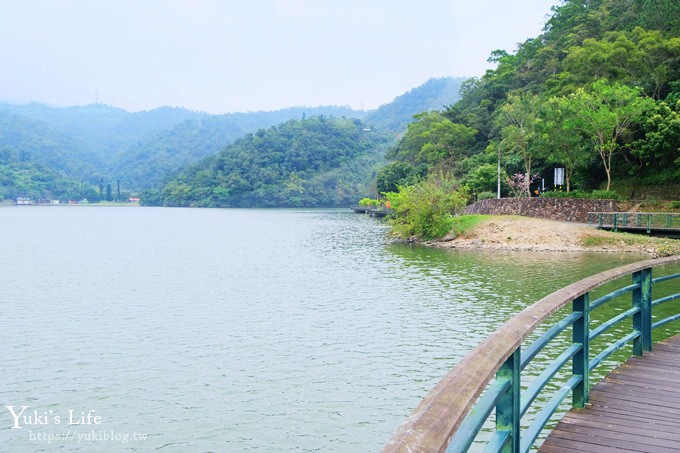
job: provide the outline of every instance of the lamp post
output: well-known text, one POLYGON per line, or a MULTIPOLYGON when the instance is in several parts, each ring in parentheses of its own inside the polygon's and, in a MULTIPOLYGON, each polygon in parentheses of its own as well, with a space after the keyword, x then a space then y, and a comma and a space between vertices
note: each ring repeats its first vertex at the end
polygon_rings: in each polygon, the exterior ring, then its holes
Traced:
POLYGON ((497 171, 498 175, 497 182, 497 198, 500 199, 501 197, 501 147, 499 144, 498 149, 498 167, 497 171))

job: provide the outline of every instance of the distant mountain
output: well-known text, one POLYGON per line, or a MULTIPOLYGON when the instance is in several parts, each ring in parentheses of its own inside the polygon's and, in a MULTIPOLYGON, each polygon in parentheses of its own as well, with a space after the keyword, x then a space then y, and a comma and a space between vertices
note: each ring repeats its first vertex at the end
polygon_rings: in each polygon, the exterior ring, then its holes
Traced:
MULTIPOLYGON (((5 164, 21 165, 24 171, 50 172, 55 175, 53 180, 68 180, 76 184, 95 188, 97 193, 103 196, 102 186, 121 184, 123 194, 134 193, 156 186, 186 166, 218 152, 244 135, 291 121, 320 116, 339 118, 361 119, 366 128, 396 133, 403 132, 413 116, 423 111, 441 108, 456 101, 461 79, 441 78, 431 80, 373 111, 358 111, 345 106, 293 107, 275 111, 246 112, 215 115, 173 107, 163 107, 147 111, 133 113, 103 104, 69 107, 52 107, 36 102, 19 106, 0 101, 0 149, 5 157, 5 164)), ((74 192, 55 189, 45 193, 45 197, 74 192)), ((31 193, 38 197, 42 184, 32 186, 31 193)), ((15 190, 5 190, 0 193, 5 198, 13 196, 15 190)), ((7 182, 6 187, 15 186, 7 182)))
POLYGON ((395 132, 404 132, 408 124, 413 121, 413 116, 426 111, 443 110, 448 106, 454 104, 460 97, 459 91, 462 83, 467 79, 463 78, 442 77, 430 79, 423 84, 396 98, 392 102, 382 105, 376 110, 369 112, 363 120, 381 130, 389 130, 395 132))

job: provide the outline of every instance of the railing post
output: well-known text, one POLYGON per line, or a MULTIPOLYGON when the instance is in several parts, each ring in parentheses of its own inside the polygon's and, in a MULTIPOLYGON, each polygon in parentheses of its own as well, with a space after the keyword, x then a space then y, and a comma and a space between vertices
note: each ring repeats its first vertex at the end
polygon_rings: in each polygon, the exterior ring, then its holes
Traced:
POLYGON ((505 453, 514 453, 519 452, 520 448, 520 359, 520 348, 518 347, 499 369, 496 375, 496 379, 501 380, 510 380, 511 384, 509 389, 505 393, 496 405, 496 431, 510 431, 510 442, 506 443, 502 451, 505 453))
POLYGON ((640 336, 633 341, 633 353, 636 355, 642 355, 644 351, 652 351, 652 309, 651 305, 652 299, 652 268, 646 268, 632 274, 633 283, 641 285, 633 291, 633 307, 640 307, 640 311, 633 316, 633 328, 640 333, 640 336))
POLYGON ((647 234, 650 234, 651 232, 651 228, 652 224, 651 220, 651 214, 647 214, 647 234))
POLYGON ((572 392, 572 405, 576 408, 583 408, 588 403, 589 397, 589 339, 590 297, 590 293, 587 293, 575 299, 572 304, 573 308, 573 312, 581 312, 582 316, 574 322, 572 330, 572 340, 574 344, 578 343, 582 344, 581 350, 575 354, 572 360, 572 373, 576 376, 578 375, 583 376, 581 382, 575 386, 572 392))

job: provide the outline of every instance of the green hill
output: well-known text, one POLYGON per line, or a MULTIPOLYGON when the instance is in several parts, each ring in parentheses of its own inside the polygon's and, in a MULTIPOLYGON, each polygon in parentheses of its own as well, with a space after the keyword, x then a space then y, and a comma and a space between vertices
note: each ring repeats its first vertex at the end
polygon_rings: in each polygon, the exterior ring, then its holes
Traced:
POLYGON ((158 190, 147 191, 142 198, 142 203, 149 205, 216 207, 256 207, 345 206, 352 204, 359 198, 375 192, 371 185, 375 177, 377 167, 382 164, 386 145, 390 143, 389 136, 371 130, 359 120, 318 116, 300 120, 292 120, 266 130, 262 129, 237 141, 219 153, 189 167, 158 190))
MULTIPOLYGON (((373 111, 367 112, 340 106, 294 107, 274 111, 248 112, 214 115, 171 107, 162 107, 148 111, 132 113, 102 104, 60 108, 35 103, 16 105, 0 102, 0 148, 5 150, 5 165, 21 158, 23 172, 30 175, 31 171, 54 174, 53 182, 57 187, 63 180, 86 186, 84 192, 90 193, 91 188, 103 196, 103 187, 120 185, 124 195, 137 193, 160 185, 162 181, 181 171, 184 167, 216 153, 245 135, 290 121, 319 116, 360 119, 373 131, 401 133, 415 114, 425 110, 438 109, 455 101, 461 79, 440 78, 431 80, 373 111)), ((44 185, 34 185, 31 191, 34 197, 44 198, 73 192, 70 182, 64 187, 42 192, 38 189, 44 185)), ((6 188, 17 186, 12 176, 14 172, 6 171, 5 176, 6 186, 2 193, 5 198, 13 198, 17 192, 6 188)), ((27 179, 40 178, 37 174, 27 179)))
POLYGON ((652 186, 672 188, 680 178, 680 2, 612 0, 581 1, 566 0, 555 6, 542 35, 521 43, 514 54, 498 49, 489 58, 498 66, 481 77, 464 81, 459 101, 438 112, 420 115, 408 126, 406 134, 387 156, 394 161, 379 174, 380 187, 391 188, 418 180, 419 175, 443 172, 460 184, 466 184, 474 194, 496 191, 498 159, 503 167, 503 195, 530 195, 544 185, 556 196, 568 191, 614 190, 626 186, 624 196, 656 193, 662 196, 672 196, 670 190, 649 191, 652 186), (564 168, 566 179, 562 184, 554 179, 554 168, 564 168))
POLYGON ((440 110, 454 103, 460 98, 459 91, 461 86, 465 79, 461 78, 444 77, 430 79, 420 86, 412 89, 408 92, 395 98, 392 102, 382 105, 376 110, 369 112, 365 118, 366 122, 381 130, 387 130, 399 133, 403 132, 416 114, 427 111, 440 110))

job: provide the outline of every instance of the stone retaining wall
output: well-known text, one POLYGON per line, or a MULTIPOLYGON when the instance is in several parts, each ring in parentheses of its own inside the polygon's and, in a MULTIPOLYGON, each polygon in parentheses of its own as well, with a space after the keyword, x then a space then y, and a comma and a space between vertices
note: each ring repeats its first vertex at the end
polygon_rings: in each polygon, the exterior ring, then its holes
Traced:
POLYGON ((611 200, 567 198, 543 198, 534 197, 530 198, 513 198, 487 199, 476 202, 465 209, 465 214, 517 215, 552 220, 587 223, 588 212, 614 212, 618 210, 617 202, 611 200))

